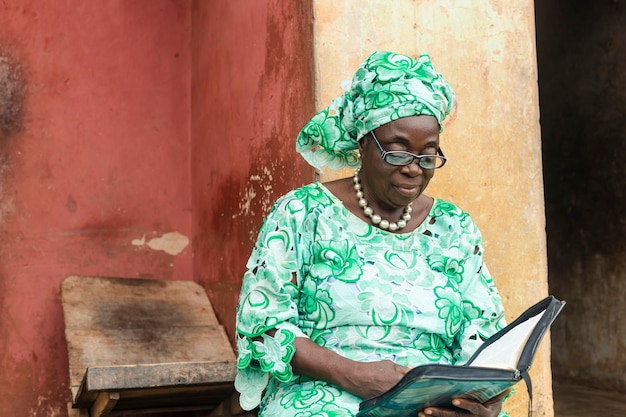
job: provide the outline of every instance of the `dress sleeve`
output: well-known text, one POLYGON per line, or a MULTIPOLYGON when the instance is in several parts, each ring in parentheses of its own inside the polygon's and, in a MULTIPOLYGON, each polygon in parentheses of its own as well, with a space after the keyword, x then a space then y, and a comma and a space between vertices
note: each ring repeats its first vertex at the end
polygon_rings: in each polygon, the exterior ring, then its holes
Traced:
POLYGON ((307 337, 298 327, 298 290, 295 284, 299 272, 297 265, 297 231, 294 225, 298 224, 298 210, 294 210, 293 203, 283 198, 274 205, 259 232, 256 244, 248 261, 243 279, 237 310, 236 325, 236 339, 238 351, 238 372, 235 382, 235 387, 240 393, 240 403, 243 409, 250 410, 260 404, 262 394, 271 376, 282 382, 288 381, 294 377, 290 363, 295 351, 294 342, 296 337, 307 337), (276 329, 272 337, 266 332, 276 329))

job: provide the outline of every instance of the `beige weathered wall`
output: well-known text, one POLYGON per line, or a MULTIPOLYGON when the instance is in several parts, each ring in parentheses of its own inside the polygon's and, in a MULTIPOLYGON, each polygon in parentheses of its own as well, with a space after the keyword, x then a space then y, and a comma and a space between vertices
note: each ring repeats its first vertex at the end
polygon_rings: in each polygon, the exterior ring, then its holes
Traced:
MULTIPOLYGON (((499 287, 510 320, 547 294, 546 244, 536 62, 533 1, 527 0, 441 0, 428 2, 405 0, 348 0, 344 1, 316 0, 314 4, 315 27, 314 46, 315 51, 317 108, 321 108, 340 93, 340 82, 351 77, 359 64, 374 50, 389 50, 414 55, 424 52, 430 53, 435 66, 455 88, 459 105, 447 122, 440 140, 450 163, 435 176, 428 191, 430 195, 449 200, 471 213, 484 235, 487 263, 499 287)), ((533 407, 535 416, 553 416, 549 343, 546 338, 531 371, 534 385, 533 407)), ((528 395, 522 382, 505 407, 513 416, 526 416, 528 395)), ((323 172, 322 181, 352 174, 345 172, 323 172)))

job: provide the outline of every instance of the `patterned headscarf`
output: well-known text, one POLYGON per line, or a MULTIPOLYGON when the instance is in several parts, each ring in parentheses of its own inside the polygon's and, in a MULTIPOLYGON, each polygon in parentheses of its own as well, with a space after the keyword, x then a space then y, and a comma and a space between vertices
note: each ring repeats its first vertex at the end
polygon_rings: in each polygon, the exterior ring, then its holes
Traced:
POLYGON ((429 55, 423 54, 416 60, 408 56, 390 52, 377 52, 371 54, 363 64, 359 67, 346 92, 332 101, 329 106, 314 116, 301 130, 297 139, 296 149, 309 164, 319 169, 323 166, 327 166, 331 169, 339 169, 347 167, 358 168, 361 162, 356 150, 358 141, 372 130, 399 118, 418 115, 431 115, 437 119, 441 132, 444 118, 449 114, 455 103, 455 97, 452 88, 432 66, 429 55))

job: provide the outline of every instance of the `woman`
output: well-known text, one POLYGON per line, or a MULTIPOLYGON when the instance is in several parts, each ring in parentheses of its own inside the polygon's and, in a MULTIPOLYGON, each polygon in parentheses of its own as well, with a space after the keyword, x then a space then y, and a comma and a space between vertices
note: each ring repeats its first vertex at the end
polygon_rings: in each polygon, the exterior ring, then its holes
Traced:
MULTIPOLYGON (((348 90, 306 124, 297 138, 297 149, 313 167, 357 167, 353 178, 311 184, 291 191, 277 201, 262 226, 244 277, 237 314, 238 374, 236 382, 242 408, 249 410, 260 405, 259 416, 355 416, 361 401, 382 393, 396 384, 410 368, 427 363, 461 363, 468 359, 482 341, 504 326, 503 310, 500 298, 483 260, 481 235, 469 215, 452 204, 423 194, 435 171, 447 162, 438 142, 442 124, 455 103, 453 91, 424 54, 417 60, 395 53, 375 52, 359 67, 348 90)), ((437 408, 416 411, 419 415, 495 417, 502 414, 500 396, 485 404, 461 399, 457 410, 437 408)))

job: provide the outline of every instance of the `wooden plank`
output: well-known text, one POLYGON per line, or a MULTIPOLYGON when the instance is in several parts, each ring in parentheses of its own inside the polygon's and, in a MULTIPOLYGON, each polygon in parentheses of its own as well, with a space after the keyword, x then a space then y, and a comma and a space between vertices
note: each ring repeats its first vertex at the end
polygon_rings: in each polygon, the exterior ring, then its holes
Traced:
POLYGON ((89 407, 101 392, 117 391, 121 396, 117 409, 128 409, 159 408, 177 406, 188 406, 195 405, 209 408, 217 406, 223 399, 234 392, 234 381, 236 373, 236 365, 233 361, 219 363, 171 364, 162 364, 115 367, 98 367, 89 369, 74 401, 75 406, 82 407, 89 407))
POLYGON ((119 393, 111 392, 101 392, 97 397, 91 409, 91 417, 104 417, 110 414, 110 413, 114 408, 118 401, 120 397, 119 393))
POLYGON ((116 366, 112 367, 93 367, 88 369, 85 378, 84 384, 87 391, 99 391, 103 390, 114 391, 128 389, 163 387, 178 387, 228 382, 233 382, 236 375, 236 363, 229 361, 216 362, 176 363, 116 366))
POLYGON ((61 290, 66 329, 105 329, 167 327, 178 327, 182 322, 186 326, 204 326, 219 325, 211 304, 205 291, 199 284, 189 281, 175 281, 143 279, 92 277, 70 276, 63 281, 61 290))
POLYGON ((95 366, 129 365, 151 363, 190 362, 234 360, 232 347, 222 326, 218 323, 212 307, 204 289, 195 282, 121 278, 69 276, 62 283, 62 296, 66 339, 68 350, 71 390, 76 392, 82 381, 86 369, 95 366))
POLYGON ((116 413, 128 412, 133 411, 133 415, 148 412, 156 412, 194 410, 213 410, 226 398, 235 390, 231 383, 230 385, 200 386, 181 388, 151 388, 135 390, 120 391, 120 399, 117 403, 113 412, 116 413))
POLYGON ((224 330, 221 326, 206 326, 202 327, 177 328, 126 329, 99 331, 95 330, 66 330, 66 337, 68 349, 70 380, 72 386, 80 384, 86 369, 97 366, 110 366, 181 362, 204 362, 235 361, 235 356, 224 330))
POLYGON ((233 392, 236 372, 236 358, 226 333, 217 320, 205 291, 198 284, 187 281, 165 281, 142 279, 70 276, 62 283, 62 297, 73 406, 82 409, 90 409, 93 415, 116 414, 125 411, 196 409, 212 410, 233 392))

